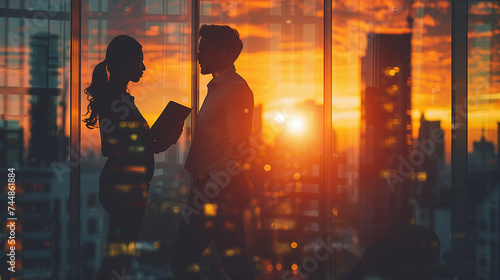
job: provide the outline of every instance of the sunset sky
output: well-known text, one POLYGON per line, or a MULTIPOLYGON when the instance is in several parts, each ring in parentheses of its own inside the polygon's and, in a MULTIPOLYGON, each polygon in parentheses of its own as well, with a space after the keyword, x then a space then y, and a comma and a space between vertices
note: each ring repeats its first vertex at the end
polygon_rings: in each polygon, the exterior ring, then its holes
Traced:
MULTIPOLYGON (((416 0, 410 10, 409 1, 395 0, 333 1, 333 117, 333 127, 337 133, 339 151, 359 151, 359 142, 361 75, 361 58, 365 56, 368 33, 372 32, 400 34, 412 32, 412 103, 413 137, 417 138, 420 117, 423 112, 428 120, 440 120, 445 133, 447 157, 449 163, 451 142, 451 6, 448 0, 416 0), (409 13, 415 19, 410 30, 407 20, 409 13)), ((313 100, 318 104, 323 104, 323 1, 304 0, 300 3, 293 1, 262 0, 258 1, 201 1, 201 23, 228 24, 238 30, 245 45, 243 52, 236 64, 239 73, 247 80, 255 95, 255 103, 263 105, 264 126, 269 126, 276 117, 284 116, 286 120, 296 118, 294 106, 307 100, 313 100)), ((117 7, 109 11, 107 21, 99 21, 98 7, 92 4, 83 8, 82 37, 82 89, 89 84, 93 67, 103 58, 108 39, 117 34, 128 33, 136 37, 144 46, 146 70, 144 77, 138 84, 130 85, 130 89, 148 122, 152 124, 168 101, 173 100, 190 106, 191 50, 190 1, 165 1, 147 0, 146 11, 151 18, 147 20, 134 15, 130 7, 117 7)), ((469 151, 473 141, 478 140, 484 127, 487 140, 496 142, 496 129, 499 116, 500 84, 495 69, 500 67, 500 55, 491 51, 499 35, 498 24, 489 23, 492 13, 500 9, 497 4, 480 2, 471 5, 469 23, 469 151)), ((0 66, 0 84, 8 86, 29 86, 29 45, 11 45, 7 48, 8 57, 0 66)), ((36 33, 31 26, 20 27, 9 19, 9 33, 7 39, 12 41, 16 32, 36 33)), ((96 131, 90 132, 82 128, 83 144, 98 147, 99 141, 85 141, 97 137, 96 131)), ((202 76, 200 80, 201 102, 206 94, 206 86, 211 76, 202 76)), ((69 79, 67 66, 59 70, 62 76, 69 79)), ((51 30, 61 30, 61 26, 51 22, 51 30)), ((7 20, 3 19, 0 23, 0 30, 4 31, 7 20)), ((82 114, 87 103, 82 93, 82 114)), ((11 103, 24 101, 12 99, 11 103)))
MULTIPOLYGON (((374 1, 361 0, 348 2, 342 1, 333 2, 333 125, 337 136, 339 152, 355 153, 359 148, 359 141, 361 74, 361 58, 365 56, 367 37, 370 32, 399 34, 410 32, 407 18, 410 12, 414 19, 412 31, 412 114, 414 139, 418 136, 419 121, 423 112, 427 120, 441 120, 441 126, 445 131, 447 162, 450 162, 451 133, 451 9, 449 1, 416 1, 410 9, 407 1, 374 1)), ((272 124, 277 115, 289 119, 294 118, 294 106, 306 100, 313 100, 319 104, 323 104, 323 67, 322 2, 304 1, 304 5, 299 7, 279 1, 202 1, 202 23, 227 24, 238 30, 245 44, 244 50, 236 64, 239 73, 247 80, 255 95, 255 103, 264 106, 264 126, 272 124), (302 16, 296 14, 301 9, 302 16)), ((145 61, 148 68, 145 77, 139 84, 130 87, 132 93, 138 91, 148 95, 138 99, 138 103, 149 122, 153 123, 163 106, 171 99, 190 105, 189 24, 150 23, 145 33, 145 61), (176 45, 161 45, 166 41, 180 44, 176 45), (162 87, 171 88, 165 93, 162 87)), ((492 94, 490 84, 490 65, 489 48, 484 48, 484 40, 489 42, 492 37, 492 30, 471 28, 470 45, 469 93, 471 102, 469 110, 470 144, 480 138, 481 128, 485 128, 487 139, 496 143, 496 122, 500 120, 500 116, 495 109, 499 95, 492 94)), ((206 93, 206 84, 211 80, 211 76, 202 76, 200 80, 200 96, 202 101, 206 93)), ((492 8, 479 4, 471 9, 471 14, 482 14, 492 8)), ((149 11, 161 4, 150 1, 149 11)), ((91 75, 84 72, 82 81, 91 75)))

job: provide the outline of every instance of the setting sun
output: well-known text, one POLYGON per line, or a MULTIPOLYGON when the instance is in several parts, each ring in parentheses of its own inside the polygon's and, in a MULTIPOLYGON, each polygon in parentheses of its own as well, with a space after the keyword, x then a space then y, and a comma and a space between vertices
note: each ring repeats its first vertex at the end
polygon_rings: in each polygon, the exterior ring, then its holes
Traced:
POLYGON ((292 133, 295 134, 299 134, 304 132, 306 128, 306 123, 304 119, 302 117, 298 116, 292 116, 287 123, 287 130, 292 133))

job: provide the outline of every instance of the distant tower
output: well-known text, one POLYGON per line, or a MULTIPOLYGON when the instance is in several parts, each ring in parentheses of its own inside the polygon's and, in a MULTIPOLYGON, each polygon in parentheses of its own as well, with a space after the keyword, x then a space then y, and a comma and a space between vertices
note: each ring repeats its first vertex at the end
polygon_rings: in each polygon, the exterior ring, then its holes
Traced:
POLYGON ((480 141, 473 141, 473 152, 470 156, 469 165, 469 172, 472 173, 476 171, 483 172, 492 170, 495 166, 495 147, 493 142, 487 141, 484 135, 484 129, 483 127, 480 141))
POLYGON ((398 168, 403 164, 401 159, 407 160, 412 148, 411 101, 411 34, 378 34, 370 33, 368 37, 366 56, 362 58, 362 77, 361 116, 360 201, 360 234, 368 239, 387 234, 395 227, 408 221, 410 214, 408 203, 408 192, 410 188, 411 178, 406 174, 399 174, 398 168), (395 180, 390 175, 399 176, 405 181, 395 180))
POLYGON ((0 167, 12 167, 17 168, 22 167, 23 163, 23 153, 24 149, 23 140, 23 129, 19 126, 19 122, 15 120, 0 120, 0 167))
POLYGON ((500 122, 498 122, 497 125, 497 147, 499 147, 497 153, 497 168, 500 168, 500 122))
POLYGON ((59 52, 58 45, 59 36, 52 34, 39 33, 34 35, 30 39, 30 46, 31 52, 30 56, 31 76, 29 93, 30 95, 30 133, 28 159, 27 161, 29 166, 38 167, 49 166, 51 162, 59 160, 60 154, 58 147, 58 139, 59 130, 57 125, 58 105, 58 98, 59 94, 58 83, 59 52))
POLYGON ((444 138, 440 141, 436 141, 433 135, 444 135, 444 131, 441 129, 439 120, 433 121, 426 120, 424 114, 421 114, 420 125, 417 144, 417 149, 427 151, 426 142, 432 143, 433 150, 428 150, 429 154, 426 154, 423 164, 419 165, 418 171, 425 173, 425 179, 419 181, 419 195, 424 196, 428 195, 435 188, 440 186, 437 182, 440 173, 444 168, 445 163, 444 158, 444 138), (420 144, 422 148, 418 147, 420 144))

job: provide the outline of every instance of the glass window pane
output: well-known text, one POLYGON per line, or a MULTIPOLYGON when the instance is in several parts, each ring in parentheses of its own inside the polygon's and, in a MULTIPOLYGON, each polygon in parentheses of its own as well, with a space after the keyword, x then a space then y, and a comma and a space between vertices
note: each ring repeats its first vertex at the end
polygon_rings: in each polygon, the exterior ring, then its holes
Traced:
POLYGON ((334 226, 340 235, 333 241, 342 244, 338 252, 338 277, 361 274, 382 277, 377 271, 385 270, 389 273, 404 273, 400 277, 414 277, 417 272, 442 277, 452 277, 440 273, 450 268, 451 264, 446 258, 451 252, 451 67, 451 6, 444 3, 439 7, 426 1, 406 2, 382 2, 367 0, 335 5, 333 17, 333 106, 334 151, 338 156, 338 177, 334 200, 334 226), (427 259, 433 259, 427 267, 418 261, 408 259, 407 255, 415 255, 425 251, 427 259), (420 242, 430 245, 409 248, 411 242, 420 242), (392 260, 383 253, 398 255, 398 260, 392 260), (358 269, 362 262, 369 268, 363 272, 358 269), (399 242, 406 245, 407 249, 393 247, 399 242), (385 269, 384 262, 394 264, 385 269), (432 264, 440 268, 436 270, 431 269, 432 264), (405 264, 412 268, 401 268, 405 264))
POLYGON ((101 1, 97 0, 90 0, 88 3, 89 7, 89 11, 93 12, 95 11, 99 11, 99 2, 101 1))
POLYGON ((496 264, 499 260, 498 250, 499 220, 497 214, 500 208, 500 200, 498 170, 500 165, 498 147, 500 136, 500 118, 496 109, 499 103, 498 93, 500 89, 499 68, 500 56, 497 50, 500 38, 498 34, 500 30, 498 21, 499 9, 492 1, 469 1, 468 28, 469 32, 468 41, 469 48, 468 67, 468 173, 468 218, 468 232, 475 235, 469 239, 468 279, 491 279, 499 276, 500 272, 496 264))
MULTIPOLYGON (((16 168, 10 172, 11 179, 15 177, 15 196, 1 196, 0 201, 3 205, 13 206, 13 212, 6 216, 8 212, 3 211, 0 218, 5 221, 10 218, 14 218, 15 228, 10 232, 15 235, 15 244, 8 248, 15 254, 15 262, 7 265, 16 267, 11 279, 27 279, 31 277, 39 279, 69 279, 69 263, 65 253, 69 250, 69 236, 64 229, 69 226, 69 212, 62 206, 69 197, 69 166, 66 160, 68 156, 69 122, 68 106, 69 98, 68 80, 70 75, 67 51, 69 43, 69 33, 64 31, 70 29, 69 14, 59 14, 60 19, 53 19, 47 5, 42 5, 42 1, 2 1, 3 15, 0 19, 0 89, 1 108, 0 135, 0 168, 16 168), (36 17, 30 12, 37 10, 36 17)), ((6 183, 5 190, 6 195, 9 187, 6 183)), ((0 273, 4 277, 6 270, 0 273)), ((2 262, 8 262, 2 257, 2 262)))
MULTIPOLYGON (((320 154, 323 150, 323 17, 323 4, 310 1, 305 5, 300 1, 270 1, 268 6, 256 1, 201 1, 201 24, 228 25, 237 30, 243 42, 243 51, 235 63, 236 70, 247 82, 254 94, 255 104, 253 115, 252 149, 256 156, 245 167, 245 173, 255 186, 252 201, 245 212, 245 227, 249 254, 254 273, 260 279, 287 279, 307 275, 311 278, 324 279, 324 268, 329 262, 314 259, 314 252, 320 246, 331 246, 323 235, 325 231, 323 195, 325 188, 321 183, 323 174, 320 154), (306 267, 314 260, 313 269, 306 267)), ((212 79, 212 75, 201 75, 200 80, 200 102, 208 100, 206 84, 212 79)), ((214 255, 212 247, 210 255, 214 255)))
MULTIPOLYGON (((112 271, 122 276, 122 268, 108 266, 113 259, 135 255, 128 273, 138 278, 157 279, 172 277, 168 264, 170 251, 175 237, 191 181, 190 175, 184 170, 183 165, 190 144, 191 124, 189 119, 185 122, 183 133, 177 142, 166 151, 154 155, 154 163, 133 159, 142 158, 142 151, 149 148, 144 131, 137 123, 146 121, 150 128, 165 107, 171 100, 187 106, 191 106, 191 24, 190 1, 178 1, 168 4, 185 12, 185 17, 164 17, 172 11, 163 6, 168 2, 162 0, 154 1, 144 0, 140 1, 96 1, 95 6, 85 7, 82 13, 88 20, 81 24, 89 29, 82 29, 81 113, 86 113, 89 102, 84 91, 92 82, 94 68, 106 58, 106 50, 111 40, 121 34, 127 34, 136 39, 142 46, 144 69, 142 77, 136 82, 131 81, 112 101, 102 108, 100 128, 88 129, 83 122, 81 129, 83 163, 81 169, 81 197, 86 200, 81 207, 81 243, 84 248, 82 252, 84 267, 81 271, 81 279, 91 279, 98 273, 111 279, 116 276, 112 271), (119 153, 109 153, 103 145, 123 143, 125 156, 121 157, 119 153), (133 103, 140 113, 129 109, 122 96, 126 90, 134 98, 133 103), (107 201, 106 197, 118 202, 124 207, 119 211, 113 211, 115 203, 107 201), (152 178, 141 179, 144 170, 153 171, 152 178), (114 120, 108 135, 105 120, 114 120), (104 13, 94 13, 95 9, 110 12, 104 13), (109 175, 110 170, 122 170, 109 175)), ((122 61, 137 57, 139 52, 129 49, 123 60, 118 61, 108 57, 107 68, 110 81, 119 75, 131 63, 122 61)), ((113 94, 112 90, 103 92, 109 97, 113 94)), ((153 155, 148 151, 147 160, 152 160, 153 155)), ((121 55, 115 48, 111 53, 121 55)))
MULTIPOLYGON (((413 277, 425 272, 438 278, 452 279, 451 265, 452 169, 451 1, 333 1, 332 104, 323 104, 328 92, 324 87, 323 1, 310 0, 228 1, 201 0, 200 23, 228 25, 237 29, 245 47, 235 64, 238 73, 248 82, 255 98, 251 150, 253 159, 242 166, 254 186, 253 198, 243 214, 251 266, 258 279, 305 278, 323 279, 330 269, 335 280, 356 274, 359 263, 368 268, 365 277, 374 277, 390 259, 384 259, 384 252, 400 254, 397 265, 388 268, 413 277), (333 123, 333 141, 326 146, 333 150, 333 169, 325 170, 324 122, 330 117, 333 123), (427 264, 407 258, 425 252, 427 264), (325 105, 333 109, 333 115, 324 117, 325 105), (325 185, 326 178, 333 178, 333 185, 325 185)), ((172 278, 171 253, 179 223, 189 209, 186 202, 192 186, 191 175, 183 167, 193 137, 191 117, 187 119, 177 144, 149 158, 156 162, 130 161, 120 153, 139 155, 148 148, 137 124, 146 122, 150 128, 170 100, 191 107, 192 63, 192 1, 164 0, 115 1, 93 0, 82 2, 81 113, 86 113, 89 102, 84 92, 92 81, 94 67, 105 59, 108 43, 119 34, 131 34, 142 46, 145 70, 142 76, 121 89, 132 95, 141 117, 130 121, 130 100, 120 95, 98 109, 115 117, 115 123, 101 123, 101 128, 89 129, 82 122, 81 135, 81 223, 81 279, 92 279, 100 267, 111 278, 121 278, 123 270, 106 265, 112 259, 134 256, 129 272, 133 277, 149 279, 172 278), (106 137, 109 126, 121 136, 106 137), (102 145, 121 146, 114 154, 102 145), (135 218, 136 227, 128 227, 135 218)), ((0 1, 0 61, 0 167, 11 168, 16 180, 15 212, 16 222, 16 279, 69 279, 69 170, 69 135, 70 19, 71 1, 0 1)), ((500 88, 498 43, 498 8, 494 1, 468 1, 468 221, 468 279, 498 279, 500 197, 498 185, 500 117, 496 114, 500 88)), ((218 252, 213 245, 203 252, 201 264, 191 268, 205 276, 223 280, 221 258, 239 254, 238 247, 218 252)), ((210 75, 199 75, 199 110, 207 96, 207 84, 214 78, 210 75)), ((107 67, 107 77, 131 66, 107 67)), ((206 205, 203 215, 217 214, 217 205, 206 205)), ((7 204, 15 198, 1 196, 0 203, 7 204)))
POLYGON ((146 12, 152 14, 163 14, 164 10, 164 0, 146 0, 146 12))
POLYGON ((9 6, 7 6, 11 9, 20 9, 21 7, 21 2, 19 1, 7 1, 9 6))

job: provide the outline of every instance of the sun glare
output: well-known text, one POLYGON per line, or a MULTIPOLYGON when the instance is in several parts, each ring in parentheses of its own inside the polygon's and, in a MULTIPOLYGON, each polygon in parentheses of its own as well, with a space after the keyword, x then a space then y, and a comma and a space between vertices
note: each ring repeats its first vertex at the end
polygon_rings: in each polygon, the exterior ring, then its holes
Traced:
POLYGON ((290 118, 287 124, 287 128, 289 132, 296 134, 303 133, 306 127, 306 124, 303 118, 299 116, 294 116, 290 118))

